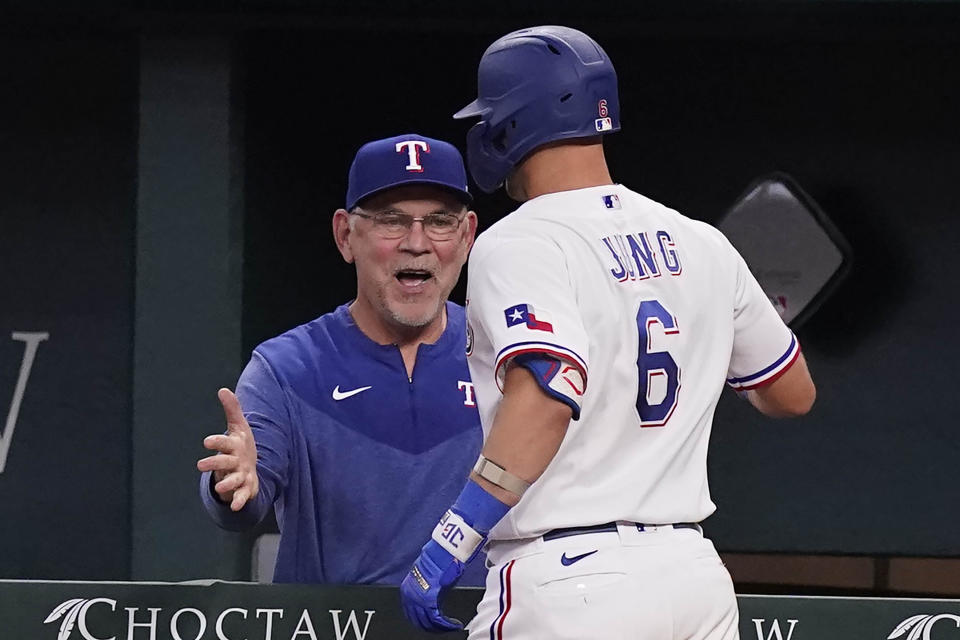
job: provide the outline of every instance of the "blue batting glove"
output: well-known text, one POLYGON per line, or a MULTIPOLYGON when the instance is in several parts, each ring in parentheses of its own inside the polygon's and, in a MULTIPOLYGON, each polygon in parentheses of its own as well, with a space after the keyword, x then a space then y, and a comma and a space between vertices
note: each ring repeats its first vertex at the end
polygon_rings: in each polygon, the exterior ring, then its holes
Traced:
POLYGON ((420 555, 400 586, 402 605, 405 615, 410 622, 421 629, 432 632, 443 632, 463 629, 462 623, 458 620, 444 616, 440 610, 440 601, 447 589, 454 585, 463 573, 465 564, 457 559, 437 542, 431 539, 422 548, 420 555))
POLYGON ((440 612, 440 601, 447 589, 453 586, 463 573, 465 565, 478 554, 491 528, 506 514, 510 507, 493 496, 472 480, 468 480, 461 494, 435 527, 429 540, 422 548, 421 553, 408 574, 401 583, 400 589, 404 615, 416 626, 426 631, 439 632, 463 629, 461 621, 446 617, 440 612))

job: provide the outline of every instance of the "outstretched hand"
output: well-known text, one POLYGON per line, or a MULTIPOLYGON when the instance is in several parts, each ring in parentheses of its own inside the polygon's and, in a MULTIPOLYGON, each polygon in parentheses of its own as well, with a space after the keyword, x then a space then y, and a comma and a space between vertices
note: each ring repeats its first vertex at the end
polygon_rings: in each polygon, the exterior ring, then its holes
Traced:
POLYGON ((252 431, 243 414, 239 401, 232 391, 222 387, 218 392, 218 398, 223 406, 227 427, 226 433, 207 436, 203 443, 205 448, 219 452, 219 454, 200 459, 197 463, 197 468, 201 471, 212 471, 215 483, 214 489, 222 502, 230 505, 231 510, 238 511, 259 492, 259 482, 256 468, 257 456, 256 445, 252 431))

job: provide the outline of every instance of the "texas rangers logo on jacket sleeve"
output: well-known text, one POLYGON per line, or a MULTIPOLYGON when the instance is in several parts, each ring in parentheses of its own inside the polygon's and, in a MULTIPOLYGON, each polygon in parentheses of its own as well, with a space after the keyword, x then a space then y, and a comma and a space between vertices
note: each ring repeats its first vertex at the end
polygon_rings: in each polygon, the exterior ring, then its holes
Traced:
POLYGON ((529 329, 538 330, 553 333, 553 325, 548 321, 549 317, 541 311, 538 319, 533 305, 525 304, 519 304, 508 308, 504 311, 506 322, 508 328, 523 324, 529 329))

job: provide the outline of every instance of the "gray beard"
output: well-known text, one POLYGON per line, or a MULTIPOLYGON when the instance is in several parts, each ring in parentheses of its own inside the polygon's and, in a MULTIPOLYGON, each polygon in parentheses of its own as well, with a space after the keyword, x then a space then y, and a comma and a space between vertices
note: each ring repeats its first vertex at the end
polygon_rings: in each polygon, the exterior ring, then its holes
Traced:
POLYGON ((387 310, 391 319, 396 325, 407 328, 418 329, 425 327, 435 320, 442 312, 444 301, 440 300, 438 307, 428 315, 416 316, 401 315, 388 308, 387 310))

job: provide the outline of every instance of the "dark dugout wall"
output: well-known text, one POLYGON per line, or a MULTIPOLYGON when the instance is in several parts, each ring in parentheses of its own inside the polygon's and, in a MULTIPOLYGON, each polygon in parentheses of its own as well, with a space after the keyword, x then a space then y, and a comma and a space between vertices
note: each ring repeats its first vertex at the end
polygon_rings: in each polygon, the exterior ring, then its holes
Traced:
MULTIPOLYGON (((620 76, 623 132, 609 138, 608 151, 615 179, 692 217, 714 222, 754 177, 776 169, 791 174, 820 203, 852 245, 855 256, 851 277, 798 333, 820 390, 815 411, 804 419, 780 422, 763 419, 728 393, 717 412, 710 464, 712 490, 719 508, 706 527, 722 550, 897 555, 960 555, 957 454, 951 372, 960 352, 954 330, 960 265, 957 181, 960 154, 958 127, 960 48, 956 11, 936 20, 916 19, 915 4, 883 12, 810 10, 797 19, 777 19, 760 11, 746 19, 573 23, 598 39, 615 61, 620 76)), ((343 264, 330 236, 330 214, 343 203, 347 170, 356 147, 371 139, 411 131, 451 140, 463 149, 467 126, 449 116, 475 96, 475 67, 486 44, 512 28, 418 28, 406 21, 402 26, 359 30, 269 31, 248 34, 243 48, 247 88, 247 200, 244 333, 245 355, 260 341, 348 301, 354 292, 353 269, 343 264)), ((477 207, 484 227, 510 210, 510 202, 498 195, 479 197, 477 207)))
POLYGON ((121 579, 129 577, 130 495, 130 416, 136 153, 137 49, 135 40, 124 38, 71 39, 62 37, 6 38, 0 44, 0 188, 0 425, 3 442, 0 454, 0 578, 121 579))

